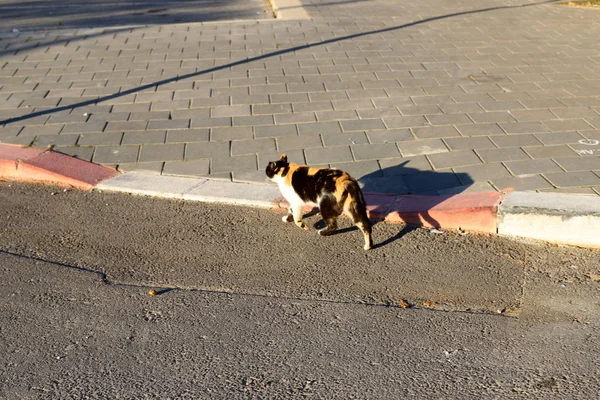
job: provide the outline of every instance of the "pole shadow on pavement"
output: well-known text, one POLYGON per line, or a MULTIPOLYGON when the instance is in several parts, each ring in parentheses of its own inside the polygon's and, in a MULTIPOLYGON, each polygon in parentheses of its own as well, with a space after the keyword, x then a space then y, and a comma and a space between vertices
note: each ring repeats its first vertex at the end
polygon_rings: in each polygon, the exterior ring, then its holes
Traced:
POLYGON ((440 16, 431 17, 400 25, 366 32, 362 32, 341 37, 333 38, 314 43, 310 43, 276 51, 265 54, 244 59, 199 71, 169 78, 150 83, 129 89, 116 93, 80 102, 33 112, 27 115, 18 116, 2 120, 0 120, 0 125, 5 125, 14 123, 41 116, 63 111, 97 104, 139 92, 159 86, 215 72, 249 63, 319 46, 340 42, 370 35, 390 32, 431 22, 453 17, 505 9, 509 9, 533 6, 556 2, 557 0, 547 0, 537 3, 524 4, 511 6, 500 6, 468 11, 463 11, 440 16))

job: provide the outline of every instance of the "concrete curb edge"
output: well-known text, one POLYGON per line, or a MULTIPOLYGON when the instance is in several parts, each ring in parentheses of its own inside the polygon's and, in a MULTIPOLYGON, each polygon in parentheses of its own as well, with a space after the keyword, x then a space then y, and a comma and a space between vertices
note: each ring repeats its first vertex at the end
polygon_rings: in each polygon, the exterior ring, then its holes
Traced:
MULTIPOLYGON (((364 192, 370 217, 390 223, 404 223, 447 230, 516 236, 585 247, 600 247, 600 197, 552 193, 520 192, 507 193, 503 192, 468 193, 440 196, 392 195, 364 192)), ((283 211, 288 207, 276 186, 268 184, 239 183, 198 178, 161 175, 157 173, 134 171, 123 174, 113 169, 48 150, 0 144, 0 180, 8 180, 56 184, 81 189, 120 192, 157 197, 257 207, 283 211)))

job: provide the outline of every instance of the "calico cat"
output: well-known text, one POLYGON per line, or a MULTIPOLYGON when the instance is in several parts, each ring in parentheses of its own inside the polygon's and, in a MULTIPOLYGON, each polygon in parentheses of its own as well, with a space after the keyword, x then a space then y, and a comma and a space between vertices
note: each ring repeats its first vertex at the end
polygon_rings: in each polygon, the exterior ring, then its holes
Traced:
POLYGON ((290 204, 289 214, 281 219, 285 222, 290 222, 294 221, 296 225, 308 231, 308 227, 302 221, 304 205, 318 206, 323 219, 328 227, 318 231, 319 235, 326 236, 332 234, 337 228, 337 218, 343 210, 363 233, 365 242, 364 249, 368 250, 372 248, 371 225, 366 212, 366 204, 357 181, 348 174, 338 169, 316 168, 292 163, 288 163, 287 155, 283 154, 280 159, 269 163, 266 168, 266 174, 269 179, 277 183, 283 196, 290 204))

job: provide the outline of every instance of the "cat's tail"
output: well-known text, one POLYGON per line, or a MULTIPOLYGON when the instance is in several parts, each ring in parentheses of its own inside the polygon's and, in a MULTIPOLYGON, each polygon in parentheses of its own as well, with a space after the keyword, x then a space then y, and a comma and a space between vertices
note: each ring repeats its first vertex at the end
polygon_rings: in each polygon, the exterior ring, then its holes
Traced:
POLYGON ((357 181, 353 179, 348 179, 345 183, 345 190, 348 195, 343 206, 344 210, 352 219, 354 223, 363 233, 365 241, 364 249, 369 250, 372 246, 372 240, 371 235, 372 229, 370 221, 367 214, 366 203, 359 185, 357 181))

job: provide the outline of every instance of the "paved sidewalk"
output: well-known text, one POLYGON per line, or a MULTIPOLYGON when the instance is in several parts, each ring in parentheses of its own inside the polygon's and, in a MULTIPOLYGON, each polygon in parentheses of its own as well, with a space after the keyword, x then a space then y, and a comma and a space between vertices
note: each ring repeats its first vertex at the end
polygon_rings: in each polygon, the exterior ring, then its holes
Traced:
MULTIPOLYGON (((55 150, 123 170, 152 170, 167 175, 200 176, 246 182, 264 182, 264 164, 285 151, 292 161, 343 168, 361 179, 367 191, 404 194, 446 194, 514 189, 600 194, 600 47, 600 15, 597 10, 566 7, 551 2, 509 1, 321 1, 302 2, 311 19, 238 21, 45 31, 0 33, 0 142, 39 146, 55 145, 55 150)), ((278 4, 285 16, 286 5, 278 4)))

